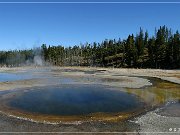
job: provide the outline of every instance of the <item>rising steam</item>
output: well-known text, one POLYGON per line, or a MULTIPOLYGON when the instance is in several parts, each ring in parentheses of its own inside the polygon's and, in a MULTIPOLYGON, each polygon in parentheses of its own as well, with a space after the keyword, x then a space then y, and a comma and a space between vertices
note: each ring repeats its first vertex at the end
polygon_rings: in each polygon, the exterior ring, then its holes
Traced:
POLYGON ((43 66, 43 62, 44 63, 41 56, 34 56, 34 57, 33 61, 35 66, 43 66))
POLYGON ((41 48, 34 48, 33 51, 34 56, 33 61, 33 65, 38 66, 43 66, 44 65, 44 61, 41 48))

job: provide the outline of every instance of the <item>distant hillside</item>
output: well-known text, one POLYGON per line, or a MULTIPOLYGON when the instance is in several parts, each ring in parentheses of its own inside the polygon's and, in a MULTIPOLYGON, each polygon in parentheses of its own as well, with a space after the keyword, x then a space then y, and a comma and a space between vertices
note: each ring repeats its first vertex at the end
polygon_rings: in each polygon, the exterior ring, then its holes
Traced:
POLYGON ((141 28, 138 34, 134 36, 133 34, 128 36, 128 38, 123 40, 114 40, 116 39, 105 40, 100 43, 95 42, 91 44, 87 43, 83 45, 76 45, 72 47, 57 46, 53 46, 44 44, 39 48, 28 50, 1 51, 0 52, 0 65, 9 67, 14 66, 33 65, 50 65, 48 64, 59 66, 90 66, 109 67, 113 67, 120 68, 118 67, 139 68, 156 68, 169 69, 180 68, 180 36, 179 32, 173 33, 171 29, 169 29, 165 26, 161 26, 160 28, 155 31, 155 35, 149 38, 148 31, 144 32, 141 28))

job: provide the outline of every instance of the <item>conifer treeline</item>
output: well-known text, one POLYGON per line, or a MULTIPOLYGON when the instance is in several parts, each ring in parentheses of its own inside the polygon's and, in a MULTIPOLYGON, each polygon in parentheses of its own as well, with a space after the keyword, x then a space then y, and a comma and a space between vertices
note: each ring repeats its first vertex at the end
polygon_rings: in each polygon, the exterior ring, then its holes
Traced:
MULTIPOLYGON (((177 30, 174 34, 170 28, 169 30, 166 26, 161 26, 159 29, 155 30, 155 35, 150 37, 149 36, 147 31, 145 32, 140 28, 139 34, 133 35, 129 35, 127 39, 121 40, 105 40, 101 43, 97 43, 95 42, 91 44, 87 43, 82 45, 76 45, 72 47, 56 46, 48 46, 45 44, 42 45, 40 49, 40 53, 39 53, 46 63, 49 63, 53 65, 62 66, 89 66, 110 67, 114 67, 143 68, 160 68, 165 69, 180 68, 180 35, 177 30)), ((36 55, 33 50, 24 50, 22 51, 10 51, 6 52, 2 51, 0 53, 0 64, 10 65, 15 65, 15 66, 24 64, 28 61, 33 61, 34 56, 36 55), (17 60, 15 58, 18 56, 17 60)))

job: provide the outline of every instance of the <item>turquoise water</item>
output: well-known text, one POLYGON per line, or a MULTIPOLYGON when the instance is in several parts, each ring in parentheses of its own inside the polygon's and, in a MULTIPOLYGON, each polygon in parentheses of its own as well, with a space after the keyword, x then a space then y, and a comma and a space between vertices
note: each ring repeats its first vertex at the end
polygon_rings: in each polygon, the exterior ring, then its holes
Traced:
POLYGON ((109 113, 124 112, 131 111, 138 108, 142 107, 143 105, 138 99, 138 98, 133 95, 119 91, 120 90, 111 90, 110 88, 99 85, 65 85, 61 86, 42 87, 21 91, 17 91, 17 96, 16 96, 9 102, 9 106, 30 112, 35 113, 54 115, 85 115, 93 113, 102 112, 109 113))

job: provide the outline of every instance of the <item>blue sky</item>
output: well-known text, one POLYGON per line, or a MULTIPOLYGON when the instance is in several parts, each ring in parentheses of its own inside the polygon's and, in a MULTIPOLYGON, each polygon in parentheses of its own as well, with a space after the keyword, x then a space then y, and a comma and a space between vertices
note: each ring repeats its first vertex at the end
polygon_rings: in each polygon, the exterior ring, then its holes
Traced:
MULTIPOLYGON (((31 48, 39 46, 43 43, 45 43, 48 45, 63 45, 67 46, 72 45, 76 45, 87 42, 91 43, 94 41, 100 42, 105 39, 116 38, 125 38, 132 33, 136 34, 139 30, 140 27, 147 29, 150 34, 154 34, 155 27, 159 27, 161 25, 166 25, 174 30, 180 30, 180 4, 0 4, 0 50, 18 49, 22 49, 31 48)), ((46 0, 38 0, 41 1, 48 1, 46 0)), ((106 1, 104 0, 98 0, 101 1, 106 1)))

